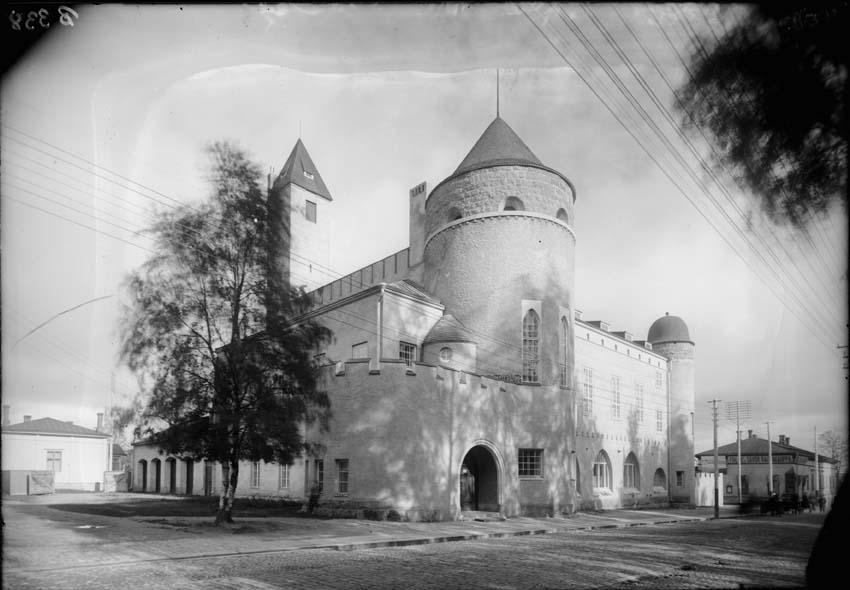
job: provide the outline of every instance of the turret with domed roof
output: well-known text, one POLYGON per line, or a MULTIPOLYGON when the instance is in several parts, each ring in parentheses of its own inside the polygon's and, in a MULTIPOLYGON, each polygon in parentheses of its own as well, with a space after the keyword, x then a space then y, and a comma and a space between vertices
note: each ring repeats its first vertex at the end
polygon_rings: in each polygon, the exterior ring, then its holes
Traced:
POLYGON ((694 454, 693 425, 695 401, 694 343, 691 339, 690 332, 682 318, 667 313, 652 324, 648 333, 647 340, 652 346, 652 350, 668 358, 668 392, 670 473, 676 475, 675 485, 671 487, 671 499, 675 502, 692 503, 696 499, 692 496, 694 488, 694 454))
POLYGON ((478 369, 481 373, 520 376, 522 381, 551 385, 563 380, 560 365, 572 366, 572 334, 563 334, 561 317, 570 330, 573 305, 575 236, 573 228, 575 189, 565 175, 543 164, 509 125, 497 115, 453 173, 434 188, 425 202, 424 284, 466 328, 479 336, 478 369), (529 318, 536 325, 538 358, 532 359, 533 367, 523 363, 523 322, 529 318))

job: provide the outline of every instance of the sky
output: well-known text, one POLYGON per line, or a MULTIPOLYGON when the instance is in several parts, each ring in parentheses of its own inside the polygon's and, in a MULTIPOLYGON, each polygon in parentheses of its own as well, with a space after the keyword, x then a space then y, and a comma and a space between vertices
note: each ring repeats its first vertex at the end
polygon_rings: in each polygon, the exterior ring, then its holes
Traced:
MULTIPOLYGON (((78 6, 74 26, 56 26, 4 75, 0 97, 2 168, 2 396, 14 422, 46 416, 94 427, 97 413, 127 402, 137 391, 136 380, 118 360, 124 278, 150 255, 150 241, 142 233, 154 210, 207 199, 205 144, 225 138, 244 148, 264 170, 278 172, 300 136, 334 197, 334 228, 329 281, 408 246, 408 190, 424 180, 432 187, 451 174, 496 114, 496 69, 500 69, 499 112, 544 164, 564 173, 576 187, 576 300, 585 320, 601 319, 642 339, 653 321, 667 312, 683 317, 696 344, 696 447, 699 452, 712 446, 711 399, 751 401, 751 417, 741 428, 790 436, 793 444, 812 449, 814 431, 847 430, 847 384, 840 346, 847 345, 847 218, 839 209, 814 224, 811 237, 766 223, 749 196, 721 172, 717 185, 689 148, 704 158, 712 148, 699 136, 687 145, 669 124, 673 89, 688 79, 683 62, 695 48, 684 26, 709 37, 734 24, 745 9, 732 5, 722 12, 712 5, 523 5, 292 5, 78 6), (619 89, 626 87, 668 139, 660 140, 619 89), (664 109, 657 109, 632 72, 649 84, 664 109), (594 62, 592 48, 607 61, 594 62)), ((735 425, 723 419, 718 433, 721 445, 735 440, 735 425)))

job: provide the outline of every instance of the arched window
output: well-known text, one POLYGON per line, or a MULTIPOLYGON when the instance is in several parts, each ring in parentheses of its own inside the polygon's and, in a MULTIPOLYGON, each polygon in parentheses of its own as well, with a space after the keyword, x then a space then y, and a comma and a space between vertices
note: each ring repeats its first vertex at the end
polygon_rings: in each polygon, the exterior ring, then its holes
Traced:
POLYGON ((561 322, 560 347, 559 362, 559 384, 561 388, 567 388, 569 383, 568 376, 568 361, 569 339, 569 324, 566 317, 562 315, 561 322))
POLYGON ((605 451, 600 451, 595 458, 593 465, 593 486, 595 490, 611 490, 611 468, 610 461, 605 451))
POLYGON ((522 381, 527 382, 538 382, 538 360, 539 338, 539 317, 535 310, 532 309, 528 311, 523 319, 523 336, 522 359, 523 368, 522 381))
POLYGON ((565 209, 563 208, 558 209, 558 210, 556 214, 556 218, 564 222, 564 223, 568 223, 568 215, 565 209))
POLYGON ((459 209, 455 207, 449 209, 447 217, 449 222, 463 218, 459 209))
POLYGON ((508 211, 521 211, 525 210, 523 202, 517 197, 511 196, 506 199, 505 204, 503 210, 508 211))
POLYGON ((659 468, 654 472, 653 483, 653 488, 657 488, 660 490, 666 490, 667 484, 666 475, 663 469, 659 468))
POLYGON ((629 454, 624 463, 623 478, 623 488, 630 488, 639 489, 640 485, 639 468, 637 460, 633 452, 629 454))

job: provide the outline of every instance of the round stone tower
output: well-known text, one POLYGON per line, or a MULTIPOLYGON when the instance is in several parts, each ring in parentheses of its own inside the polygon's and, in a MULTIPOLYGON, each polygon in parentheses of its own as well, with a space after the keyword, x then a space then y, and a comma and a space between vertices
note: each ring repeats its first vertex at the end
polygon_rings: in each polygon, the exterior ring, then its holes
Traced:
POLYGON ((694 343, 691 339, 687 325, 680 317, 667 314, 654 322, 649 329, 647 339, 652 345, 653 350, 668 358, 668 404, 670 431, 669 458, 671 499, 675 502, 690 503, 694 502, 694 460, 693 417, 695 402, 694 358, 694 343), (682 475, 681 481, 679 477, 680 471, 682 475))
POLYGON ((426 288, 446 305, 446 310, 461 322, 477 339, 477 372, 488 375, 509 375, 545 385, 571 383, 573 360, 572 328, 575 236, 573 228, 575 193, 573 185, 564 175, 544 165, 500 117, 495 118, 454 173, 437 185, 427 198, 425 209, 424 279, 426 288), (523 361, 523 348, 537 351, 532 367, 523 361))

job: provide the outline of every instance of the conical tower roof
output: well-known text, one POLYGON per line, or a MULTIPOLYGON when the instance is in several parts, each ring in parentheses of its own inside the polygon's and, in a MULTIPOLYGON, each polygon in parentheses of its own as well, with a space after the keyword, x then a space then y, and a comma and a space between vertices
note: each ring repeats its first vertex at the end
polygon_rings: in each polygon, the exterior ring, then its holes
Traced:
POLYGON ((493 166, 506 165, 524 165, 543 166, 540 161, 522 140, 504 120, 497 116, 487 128, 453 174, 453 176, 476 169, 493 166))
POLYGON ((275 182, 275 186, 284 186, 290 183, 294 184, 328 200, 333 200, 322 178, 301 139, 299 137, 284 166, 275 182))

